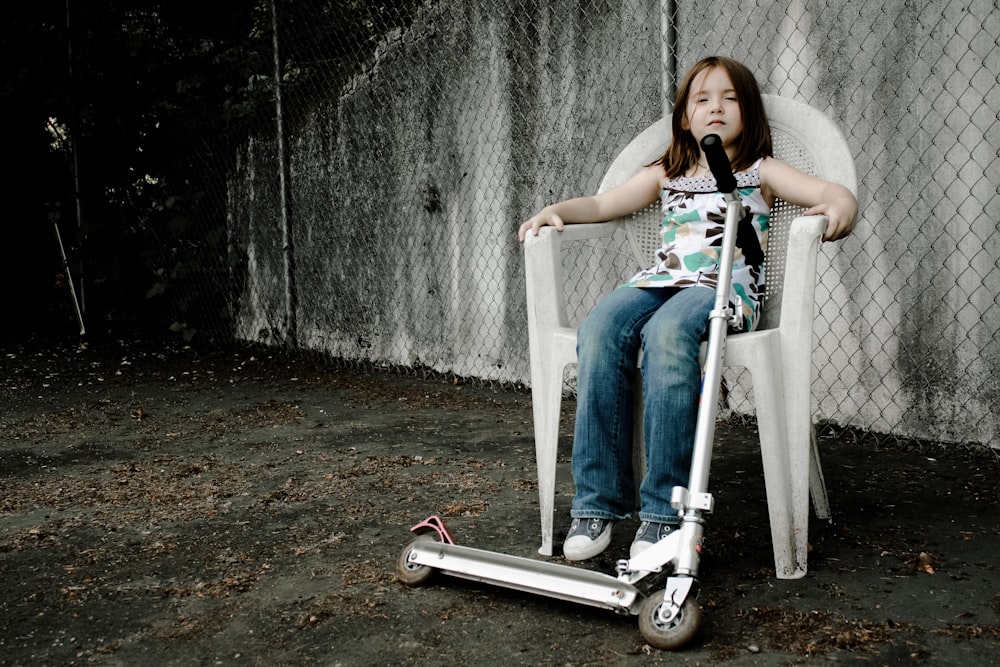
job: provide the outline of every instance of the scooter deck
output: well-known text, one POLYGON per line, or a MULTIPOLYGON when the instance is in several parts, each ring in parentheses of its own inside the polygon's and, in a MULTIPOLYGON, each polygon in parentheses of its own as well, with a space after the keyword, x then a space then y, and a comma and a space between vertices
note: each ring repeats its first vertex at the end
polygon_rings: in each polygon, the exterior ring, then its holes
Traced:
POLYGON ((638 614, 636 601, 642 596, 639 589, 610 575, 560 564, 541 561, 430 540, 415 540, 408 548, 406 558, 409 563, 429 567, 449 575, 517 590, 612 610, 622 614, 638 614))

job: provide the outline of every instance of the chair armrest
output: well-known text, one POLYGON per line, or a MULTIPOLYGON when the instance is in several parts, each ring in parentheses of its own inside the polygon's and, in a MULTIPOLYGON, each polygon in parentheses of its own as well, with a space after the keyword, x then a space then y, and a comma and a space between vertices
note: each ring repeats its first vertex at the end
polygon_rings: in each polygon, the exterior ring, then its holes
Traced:
POLYGON ((795 217, 790 224, 785 261, 780 318, 781 327, 807 327, 811 333, 814 312, 815 290, 817 279, 817 258, 820 243, 828 222, 828 217, 821 215, 795 217))
POLYGON ((561 244, 565 242, 605 238, 611 236, 619 226, 621 222, 603 222, 597 223, 567 224, 562 232, 548 226, 541 228, 537 236, 528 235, 523 243, 524 249, 526 292, 528 312, 529 336, 534 337, 538 331, 568 326, 561 260, 561 244))
POLYGON ((553 227, 545 226, 539 229, 538 236, 528 235, 525 240, 525 247, 527 248, 538 243, 550 241, 550 237, 555 237, 556 242, 564 241, 568 242, 609 237, 622 223, 617 220, 612 221, 592 223, 569 223, 564 226, 564 230, 560 232, 553 227))
MULTIPOLYGON (((779 331, 781 350, 782 376, 787 387, 799 386, 800 390, 793 390, 787 400, 798 403, 798 414, 809 414, 811 395, 813 333, 815 310, 815 289, 817 281, 817 262, 819 246, 828 222, 827 216, 801 216, 794 219, 790 225, 783 286, 779 331)), ((808 433, 795 431, 789 434, 792 442, 803 440, 808 442, 808 433)))

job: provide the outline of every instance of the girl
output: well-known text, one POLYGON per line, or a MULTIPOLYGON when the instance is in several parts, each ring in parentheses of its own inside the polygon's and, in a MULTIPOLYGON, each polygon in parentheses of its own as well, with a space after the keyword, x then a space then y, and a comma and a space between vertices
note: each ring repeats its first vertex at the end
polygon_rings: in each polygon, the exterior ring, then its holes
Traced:
MULTIPOLYGON (((614 523, 630 516, 635 495, 631 470, 632 400, 631 382, 641 347, 647 474, 640 486, 640 524, 630 548, 632 558, 670 533, 679 523, 677 511, 669 506, 673 486, 686 486, 694 441, 700 381, 699 344, 705 335, 714 298, 725 206, 699 145, 707 134, 718 134, 734 169, 750 227, 761 249, 766 247, 768 215, 775 197, 806 208, 804 215, 823 214, 830 218, 823 240, 836 240, 852 232, 857 206, 854 196, 845 187, 811 177, 772 157, 770 133, 758 85, 750 71, 739 62, 723 57, 709 57, 698 62, 686 75, 679 88, 672 116, 672 142, 662 157, 616 188, 595 196, 575 198, 546 207, 519 226, 519 240, 548 224, 561 231, 566 223, 595 222, 623 216, 661 199, 663 212, 662 243, 653 265, 604 298, 585 319, 578 331, 578 398, 572 460, 576 492, 571 509, 572 521, 563 551, 568 560, 590 559, 608 548, 614 523)), ((748 248, 735 249, 731 302, 743 305, 742 313, 748 329, 756 324, 763 284, 761 267, 748 248)))

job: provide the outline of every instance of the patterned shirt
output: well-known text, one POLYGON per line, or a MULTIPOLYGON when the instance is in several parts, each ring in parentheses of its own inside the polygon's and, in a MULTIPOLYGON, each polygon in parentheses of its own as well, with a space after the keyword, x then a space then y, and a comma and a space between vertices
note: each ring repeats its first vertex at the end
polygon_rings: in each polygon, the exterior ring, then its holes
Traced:
MULTIPOLYGON (((718 192, 715 178, 708 176, 697 178, 683 177, 663 180, 661 192, 663 217, 661 230, 662 244, 656 255, 656 264, 634 275, 624 286, 641 287, 688 287, 698 285, 716 289, 726 206, 724 195, 718 192)), ((743 315, 745 330, 752 330, 759 320, 761 299, 764 285, 763 266, 757 268, 746 263, 741 249, 736 247, 734 257, 730 303, 734 311, 743 315)), ((762 250, 766 250, 770 210, 760 191, 759 159, 749 170, 736 173, 737 191, 743 202, 744 214, 750 214, 749 222, 758 238, 762 250)))

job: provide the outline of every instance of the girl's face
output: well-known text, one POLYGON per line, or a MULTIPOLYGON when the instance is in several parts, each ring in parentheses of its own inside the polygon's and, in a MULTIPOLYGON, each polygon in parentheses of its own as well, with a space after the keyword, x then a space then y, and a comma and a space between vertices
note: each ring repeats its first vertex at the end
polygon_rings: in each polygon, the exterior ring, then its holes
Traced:
POLYGON ((688 97, 686 113, 682 125, 683 129, 690 131, 700 147, 701 138, 709 134, 719 135, 728 153, 736 144, 743 129, 743 123, 741 111, 734 87, 726 70, 720 67, 713 67, 699 73, 692 82, 688 97))

